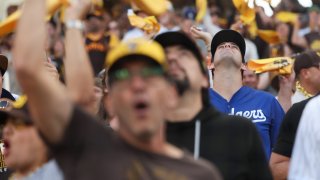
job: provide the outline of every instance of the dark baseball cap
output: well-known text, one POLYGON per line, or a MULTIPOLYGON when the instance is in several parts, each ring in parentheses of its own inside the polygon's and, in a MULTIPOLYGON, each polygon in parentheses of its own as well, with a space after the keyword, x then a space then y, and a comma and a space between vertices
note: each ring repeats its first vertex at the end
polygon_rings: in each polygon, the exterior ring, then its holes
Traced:
POLYGON ((0 69, 2 76, 3 76, 7 69, 8 65, 8 61, 7 57, 2 54, 0 54, 0 69))
POLYGON ((169 32, 163 33, 157 36, 156 35, 155 41, 156 41, 164 48, 177 45, 181 45, 182 46, 193 53, 197 60, 198 60, 202 73, 206 74, 206 71, 203 60, 204 60, 202 55, 201 52, 196 44, 197 43, 193 40, 186 34, 182 32, 176 31, 172 31, 174 32, 169 32))
POLYGON ((306 51, 302 53, 301 53, 294 57, 295 60, 294 65, 294 70, 297 76, 299 74, 302 69, 307 68, 314 67, 318 67, 319 69, 320 61, 320 54, 314 51, 306 51))
POLYGON ((216 34, 213 38, 211 43, 211 47, 212 61, 214 60, 214 56, 217 48, 221 43, 227 42, 231 42, 235 44, 239 47, 242 57, 242 61, 244 64, 244 57, 246 49, 246 45, 244 39, 241 34, 236 31, 228 29, 229 30, 222 30, 217 33, 216 34))

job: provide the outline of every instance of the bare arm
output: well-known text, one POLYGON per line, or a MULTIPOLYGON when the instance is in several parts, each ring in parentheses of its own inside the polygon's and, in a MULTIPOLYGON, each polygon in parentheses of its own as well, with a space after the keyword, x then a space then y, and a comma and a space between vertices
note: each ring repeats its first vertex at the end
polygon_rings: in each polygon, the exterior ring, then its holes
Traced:
POLYGON ((288 174, 288 170, 290 161, 290 158, 287 157, 273 152, 271 155, 270 164, 271 169, 274 179, 275 180, 283 180, 287 179, 288 174))
POLYGON ((44 0, 26 0, 24 5, 22 14, 17 27, 15 43, 13 54, 13 60, 14 66, 18 80, 24 92, 28 97, 28 102, 34 123, 37 127, 50 142, 58 142, 61 138, 68 123, 69 123, 72 110, 72 105, 62 84, 52 79, 46 70, 44 64, 45 59, 44 52, 46 31, 45 26, 45 13, 46 9, 44 0))
POLYGON ((213 37, 212 36, 210 33, 203 31, 194 26, 193 25, 190 29, 190 31, 193 37, 197 39, 203 40, 207 46, 211 46, 211 42, 213 37))
MULTIPOLYGON (((66 81, 68 93, 73 101, 78 104, 82 106, 83 108, 88 110, 91 100, 93 94, 94 86, 94 78, 93 71, 90 64, 88 55, 85 49, 85 46, 81 29, 77 28, 67 28, 66 33, 66 39, 65 43, 66 49, 66 58, 64 63, 65 65, 66 81)), ((73 1, 69 1, 71 2, 70 6, 66 9, 66 22, 71 22, 80 21, 88 10, 90 6, 90 0, 82 0, 77 2, 73 1)))
POLYGON ((305 38, 300 36, 298 35, 300 34, 298 34, 300 26, 299 19, 297 19, 295 24, 294 25, 293 32, 291 40, 293 44, 300 46, 304 48, 307 48, 308 46, 308 44, 305 38))
POLYGON ((280 87, 278 95, 278 100, 284 111, 287 112, 291 106, 292 104, 291 100, 293 85, 294 80, 294 76, 292 73, 291 75, 285 76, 280 76, 280 87))

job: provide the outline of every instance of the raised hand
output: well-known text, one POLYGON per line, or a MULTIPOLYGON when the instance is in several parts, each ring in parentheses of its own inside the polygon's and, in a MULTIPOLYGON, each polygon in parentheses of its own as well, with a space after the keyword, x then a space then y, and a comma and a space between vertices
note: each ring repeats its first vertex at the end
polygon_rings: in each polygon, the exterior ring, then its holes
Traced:
POLYGON ((191 34, 194 38, 203 40, 204 41, 206 45, 210 45, 211 43, 212 38, 213 38, 211 34, 207 32, 203 31, 197 27, 196 26, 192 26, 190 29, 191 34))
POLYGON ((87 13, 91 8, 92 5, 91 0, 70 0, 68 8, 66 10, 65 15, 65 19, 66 21, 71 20, 75 20, 84 18, 87 13))

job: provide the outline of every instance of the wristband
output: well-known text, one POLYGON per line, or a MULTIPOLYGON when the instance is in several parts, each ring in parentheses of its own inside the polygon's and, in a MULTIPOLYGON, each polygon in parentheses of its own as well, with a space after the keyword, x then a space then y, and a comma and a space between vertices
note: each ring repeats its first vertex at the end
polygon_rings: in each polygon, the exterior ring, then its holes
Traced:
POLYGON ((84 29, 84 25, 83 25, 82 21, 78 20, 68 20, 67 22, 66 20, 65 26, 66 24, 66 28, 71 29, 77 29, 82 30, 84 29))

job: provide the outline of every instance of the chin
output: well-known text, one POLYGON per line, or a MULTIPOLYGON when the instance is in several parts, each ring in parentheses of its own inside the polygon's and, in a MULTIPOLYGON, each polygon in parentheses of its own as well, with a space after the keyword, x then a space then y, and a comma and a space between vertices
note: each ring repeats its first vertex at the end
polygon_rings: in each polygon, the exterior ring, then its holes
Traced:
POLYGON ((7 157, 4 161, 6 166, 11 169, 16 169, 16 165, 15 165, 14 161, 11 161, 13 160, 9 157, 7 157))
POLYGON ((149 130, 145 130, 143 131, 142 131, 136 134, 136 137, 141 141, 145 142, 149 142, 151 140, 155 133, 153 131, 149 130))

